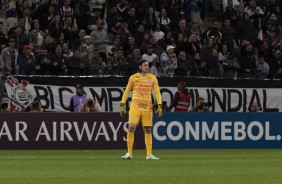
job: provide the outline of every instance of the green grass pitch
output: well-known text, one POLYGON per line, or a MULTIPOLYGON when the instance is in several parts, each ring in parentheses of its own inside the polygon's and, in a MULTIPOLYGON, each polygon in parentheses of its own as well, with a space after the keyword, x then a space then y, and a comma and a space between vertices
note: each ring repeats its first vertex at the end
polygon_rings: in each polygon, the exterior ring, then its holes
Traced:
POLYGON ((0 150, 0 184, 86 184, 140 184, 191 184, 204 184, 208 183, 215 184, 278 184, 282 183, 282 149, 232 149, 222 150, 204 149, 193 149, 189 150, 154 150, 154 155, 161 158, 158 160, 145 160, 145 150, 134 150, 133 160, 122 160, 121 156, 125 154, 125 150, 72 150, 68 151, 62 150, 0 150))

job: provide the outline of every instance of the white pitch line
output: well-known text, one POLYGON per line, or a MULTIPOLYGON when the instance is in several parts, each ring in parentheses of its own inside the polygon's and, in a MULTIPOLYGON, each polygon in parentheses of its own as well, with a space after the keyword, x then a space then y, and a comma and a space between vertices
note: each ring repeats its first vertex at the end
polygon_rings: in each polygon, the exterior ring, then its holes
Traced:
MULTIPOLYGON (((1 157, 0 155, 0 159, 119 159, 122 157, 116 156, 111 156, 107 157, 103 156, 99 157, 100 156, 81 157, 49 157, 25 156, 6 156, 8 157, 3 156, 1 157)), ((191 155, 187 155, 185 156, 161 156, 161 158, 246 158, 253 157, 253 155, 235 156, 201 156, 191 155)), ((260 156, 256 156, 258 157, 269 158, 270 155, 262 155, 260 156)), ((136 157, 132 157, 138 159, 143 157, 138 156, 136 157)), ((282 157, 282 156, 278 155, 277 154, 277 159, 278 158, 282 157)), ((271 155, 272 158, 276 156, 276 155, 271 155)))

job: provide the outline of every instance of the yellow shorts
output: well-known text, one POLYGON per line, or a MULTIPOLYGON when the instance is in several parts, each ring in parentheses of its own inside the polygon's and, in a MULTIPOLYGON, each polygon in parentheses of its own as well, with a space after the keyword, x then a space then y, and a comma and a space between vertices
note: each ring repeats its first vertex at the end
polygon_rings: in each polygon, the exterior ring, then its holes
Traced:
POLYGON ((151 111, 142 111, 136 108, 130 108, 129 114, 129 118, 128 123, 132 123, 138 125, 141 120, 142 123, 143 128, 145 126, 151 126, 153 125, 152 120, 153 116, 153 112, 151 111))

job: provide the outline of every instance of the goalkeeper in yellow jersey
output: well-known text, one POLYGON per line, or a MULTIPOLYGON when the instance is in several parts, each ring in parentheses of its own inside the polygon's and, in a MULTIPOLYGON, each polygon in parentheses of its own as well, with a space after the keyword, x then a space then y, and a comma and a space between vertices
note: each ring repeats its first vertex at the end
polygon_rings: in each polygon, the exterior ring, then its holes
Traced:
POLYGON ((156 76, 150 73, 148 73, 149 69, 149 63, 143 59, 138 62, 139 72, 135 74, 130 77, 120 105, 120 113, 123 117, 126 113, 124 104, 125 104, 128 98, 129 94, 132 89, 133 92, 132 97, 132 101, 130 105, 129 117, 128 121, 127 144, 128 152, 121 158, 126 159, 132 159, 132 152, 134 141, 134 133, 140 121, 142 122, 145 137, 146 153, 147 151, 146 159, 151 160, 156 160, 160 159, 156 157, 152 154, 152 135, 151 131, 153 123, 153 108, 152 99, 151 94, 152 96, 152 90, 154 90, 158 105, 157 113, 159 118, 163 115, 162 106, 162 100, 158 83, 156 76))

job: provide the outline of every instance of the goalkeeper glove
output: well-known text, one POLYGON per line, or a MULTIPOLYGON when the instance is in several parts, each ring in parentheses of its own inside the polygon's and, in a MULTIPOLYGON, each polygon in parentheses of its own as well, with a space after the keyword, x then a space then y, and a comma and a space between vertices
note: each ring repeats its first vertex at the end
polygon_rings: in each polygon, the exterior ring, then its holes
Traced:
POLYGON ((160 118, 163 116, 163 111, 161 103, 160 105, 159 103, 158 108, 156 111, 157 117, 160 118))
POLYGON ((123 102, 122 104, 121 102, 120 107, 120 116, 123 117, 126 113, 125 107, 123 102))

